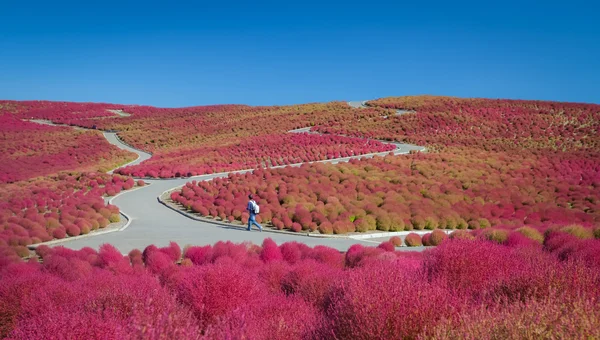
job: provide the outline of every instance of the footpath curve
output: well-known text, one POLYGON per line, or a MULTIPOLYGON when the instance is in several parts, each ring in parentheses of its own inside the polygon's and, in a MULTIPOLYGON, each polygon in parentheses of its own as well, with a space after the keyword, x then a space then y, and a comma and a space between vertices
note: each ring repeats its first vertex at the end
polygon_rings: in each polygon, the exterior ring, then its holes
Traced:
MULTIPOLYGON (((277 233, 252 231, 248 232, 239 227, 221 225, 192 219, 160 203, 159 197, 165 192, 178 188, 193 180, 205 181, 220 177, 226 177, 230 173, 243 173, 254 169, 236 171, 172 179, 143 179, 149 185, 122 193, 110 199, 111 204, 117 205, 128 220, 127 225, 116 232, 87 236, 71 240, 65 239, 60 245, 74 249, 89 247, 97 249, 104 243, 111 243, 124 254, 135 248, 142 249, 151 244, 166 246, 171 240, 183 246, 188 245, 211 245, 219 241, 230 241, 235 243, 246 242, 261 244, 265 238, 271 238, 278 244, 293 241, 301 242, 311 246, 323 245, 344 251, 354 244, 374 245, 383 239, 359 237, 354 238, 340 237, 329 238, 323 237, 308 237, 303 234, 277 233)), ((108 142, 120 148, 138 154, 137 159, 123 166, 138 164, 150 158, 151 154, 134 148, 121 141, 115 132, 103 132, 108 142)), ((396 146, 393 154, 408 154, 411 150, 422 151, 426 149, 420 146, 382 141, 396 146)), ((318 161, 335 164, 358 158, 370 158, 375 156, 388 154, 388 152, 370 154, 318 161)), ((364 102, 348 102, 352 107, 364 107, 364 102)), ((403 249, 421 251, 424 247, 403 248, 403 249)), ((34 121, 41 124, 58 125, 47 121, 34 121)), ((289 132, 308 132, 306 128, 289 132)), ((380 234, 379 238, 392 236, 389 234, 380 234)), ((301 166, 301 162, 290 166, 301 166)), ((407 232, 396 233, 401 236, 407 232)))

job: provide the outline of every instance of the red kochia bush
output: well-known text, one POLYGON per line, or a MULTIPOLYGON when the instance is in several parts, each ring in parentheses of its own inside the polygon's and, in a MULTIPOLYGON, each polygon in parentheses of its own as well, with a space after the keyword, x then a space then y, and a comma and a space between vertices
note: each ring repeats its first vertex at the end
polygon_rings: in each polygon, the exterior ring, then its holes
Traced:
POLYGON ((517 276, 524 271, 525 272, 533 266, 531 262, 523 260, 533 256, 521 257, 514 249, 492 243, 461 240, 454 240, 450 242, 445 242, 426 254, 424 258, 423 267, 428 276, 432 280, 444 282, 448 285, 450 289, 475 295, 485 294, 485 289, 489 289, 509 277, 517 276))
POLYGON ((282 255, 281 251, 275 242, 270 238, 266 238, 263 242, 261 251, 260 255, 260 259, 264 262, 279 261, 283 259, 283 255, 282 255))
POLYGON ((421 238, 418 234, 414 233, 410 233, 405 237, 405 241, 406 245, 410 247, 415 246, 421 246, 422 244, 421 238))
POLYGON ((205 334, 208 339, 255 339, 259 340, 278 339, 300 339, 309 338, 315 325, 320 316, 319 311, 314 307, 300 298, 277 295, 270 295, 269 297, 251 304, 245 304, 220 318, 217 323, 209 327, 205 334))
POLYGON ((228 313, 245 304, 252 304, 263 299, 266 291, 255 273, 245 270, 239 265, 228 260, 228 263, 206 265, 199 267, 183 267, 176 271, 169 273, 163 279, 169 288, 176 293, 179 302, 191 308, 203 329, 228 313))
POLYGON ((208 246, 193 246, 186 248, 184 255, 184 259, 189 259, 196 265, 202 265, 206 263, 210 263, 212 259, 212 248, 209 244, 208 246))
MULTIPOLYGON (((0 255, 0 336, 13 339, 52 338, 58 334, 110 338, 249 338, 253 339, 296 338, 375 339, 458 337, 466 335, 481 338, 500 335, 507 338, 522 338, 530 335, 533 325, 549 337, 564 338, 568 334, 596 336, 599 326, 600 240, 579 238, 559 231, 547 233, 550 241, 568 236, 558 247, 543 246, 534 241, 526 246, 515 244, 510 247, 483 240, 448 240, 422 253, 386 251, 357 244, 349 248, 344 257, 337 250, 321 246, 312 248, 300 243, 284 243, 278 247, 268 239, 262 246, 221 242, 212 247, 188 247, 180 267, 175 265, 163 247, 149 246, 142 252, 134 250, 129 253, 130 264, 113 246, 103 245, 99 251, 89 248, 74 250, 62 247, 38 247, 37 252, 44 261, 15 262, 0 255), (269 258, 276 247, 284 261, 261 261, 260 257, 269 258)), ((166 248, 179 249, 173 245, 166 248)))
POLYGON ((399 247, 402 246, 402 240, 401 238, 397 236, 394 236, 389 239, 389 240, 395 247, 399 247))
POLYGON ((416 338, 425 327, 450 314, 453 307, 453 298, 446 290, 439 285, 429 283, 417 275, 406 273, 400 270, 393 270, 393 264, 381 262, 349 272, 335 284, 329 296, 330 303, 326 311, 332 323, 324 322, 321 331, 323 337, 333 334, 339 339, 383 339, 416 338))
POLYGON ((431 246, 437 246, 442 243, 442 242, 448 238, 448 236, 444 231, 437 229, 436 228, 431 234, 429 241, 431 246))
POLYGON ((147 269, 152 273, 157 274, 161 272, 165 269, 175 264, 170 257, 166 254, 158 250, 147 252, 147 256, 145 256, 144 261, 147 269))
MULTIPOLYGON (((57 334, 66 334, 84 338, 146 338, 154 335, 194 337, 198 332, 196 322, 187 311, 179 306, 168 291, 159 285, 157 280, 145 274, 118 276, 102 270, 92 272, 76 281, 68 282, 55 277, 48 273, 35 273, 22 276, 19 281, 11 280, 3 280, 3 288, 12 286, 21 290, 19 297, 20 302, 14 310, 18 312, 13 320, 16 326, 9 338, 20 339, 42 339, 55 338, 57 334), (36 286, 28 286, 37 280, 36 286)), ((4 292, 0 292, 1 307, 6 302, 4 292)))
POLYGON ((340 273, 341 269, 331 267, 325 264, 317 262, 313 260, 305 260, 293 266, 293 267, 282 280, 281 289, 287 294, 294 294, 301 297, 313 305, 323 308, 324 301, 333 281, 340 273))
POLYGON ((306 245, 296 242, 286 242, 281 245, 280 248, 282 255, 283 259, 290 264, 294 264, 301 260, 303 255, 302 247, 306 247, 306 245))
POLYGON ((388 241, 387 241, 380 243, 377 247, 386 251, 391 252, 395 251, 395 246, 392 242, 388 241))

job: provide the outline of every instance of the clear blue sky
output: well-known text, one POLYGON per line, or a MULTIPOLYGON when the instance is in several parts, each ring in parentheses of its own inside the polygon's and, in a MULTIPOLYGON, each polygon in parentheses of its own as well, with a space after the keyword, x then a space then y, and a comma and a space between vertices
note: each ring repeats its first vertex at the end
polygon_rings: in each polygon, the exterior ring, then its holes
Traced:
POLYGON ((3 1, 0 7, 0 99, 36 99, 144 104, 169 107, 225 103, 264 105, 366 99, 397 95, 433 94, 475 97, 542 99, 600 103, 600 6, 591 1, 533 2, 508 0, 490 4, 486 1, 461 2, 457 1, 371 1, 336 3, 324 1, 273 2, 195 1, 132 2, 107 0, 103 1, 3 1))

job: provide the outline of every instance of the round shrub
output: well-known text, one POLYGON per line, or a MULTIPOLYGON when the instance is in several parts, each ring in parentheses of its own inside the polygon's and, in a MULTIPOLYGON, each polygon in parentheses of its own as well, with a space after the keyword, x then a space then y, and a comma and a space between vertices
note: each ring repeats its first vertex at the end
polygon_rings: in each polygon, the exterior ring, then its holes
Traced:
POLYGON ((211 261, 213 254, 212 246, 208 245, 206 246, 191 246, 186 248, 184 254, 184 259, 190 259, 194 265, 202 265, 211 261))
POLYGON ((302 225, 300 223, 294 222, 292 225, 291 230, 295 232, 299 232, 302 231, 302 225))
POLYGON ((103 228, 107 227, 110 223, 110 221, 106 218, 104 217, 102 217, 98 219, 99 228, 103 228))
POLYGON ((510 233, 506 230, 502 229, 485 229, 480 235, 483 239, 501 244, 505 243, 508 238, 509 234, 510 233))
POLYGON ((392 223, 392 221, 388 214, 382 213, 376 216, 376 224, 377 230, 384 231, 389 231, 391 227, 392 223))
POLYGON ((356 231, 359 232, 366 232, 372 230, 376 230, 376 220, 372 216, 368 215, 363 218, 359 218, 354 221, 354 225, 356 226, 356 231))
POLYGON ((488 219, 484 218, 479 218, 478 221, 480 228, 487 228, 491 227, 491 224, 488 219))
POLYGON ((353 226, 354 225, 350 222, 344 221, 336 221, 332 226, 334 235, 335 234, 344 234, 348 232, 349 232, 349 226, 353 226))
POLYGON ((410 247, 418 246, 422 246, 422 240, 420 236, 418 234, 414 233, 409 233, 405 238, 405 244, 410 247))
MULTIPOLYGON (((335 228, 334 230, 334 225, 333 225, 329 222, 324 222, 319 225, 318 229, 321 234, 333 234, 336 230, 335 228)), ((337 221, 336 223, 338 223, 337 221)))
POLYGON ((407 227, 411 227, 413 226, 409 224, 407 225, 404 221, 399 215, 392 213, 393 214, 389 214, 389 216, 391 220, 389 231, 404 231, 407 227))
POLYGON ((276 218, 273 218, 271 222, 274 228, 276 228, 278 230, 282 230, 284 228, 284 224, 283 223, 280 219, 276 218))
POLYGON ((519 232, 515 231, 514 232, 510 232, 508 238, 503 244, 506 246, 515 248, 520 247, 518 248, 529 247, 537 247, 541 246, 539 242, 532 239, 519 232))
POLYGON ((479 222, 475 220, 472 220, 468 222, 468 229, 478 229, 480 228, 480 224, 479 222))
POLYGON ((18 256, 22 258, 27 257, 28 257, 31 255, 29 250, 27 247, 23 246, 18 246, 14 248, 18 256))
POLYGON ((425 229, 432 230, 438 228, 439 224, 439 223, 435 217, 431 216, 430 216, 425 219, 425 229))
POLYGON ((98 221, 96 220, 92 220, 90 221, 89 221, 91 225, 91 230, 95 230, 99 229, 100 226, 98 221))
POLYGON ((136 182, 137 186, 140 186, 141 187, 145 185, 146 183, 142 180, 141 179, 136 182))
POLYGON ((590 239, 594 237, 593 231, 590 228, 586 228, 580 225, 570 225, 560 229, 560 231, 568 233, 580 239, 590 239))
POLYGON ((525 226, 514 230, 517 232, 532 240, 533 240, 539 243, 543 243, 544 237, 541 232, 531 227, 525 226))
POLYGON ((475 237, 469 232, 465 230, 455 230, 448 236, 452 239, 456 239, 473 240, 475 237))
POLYGON ((57 239, 63 239, 65 236, 66 238, 66 232, 64 228, 62 227, 61 227, 54 229, 52 232, 52 236, 57 239))
POLYGON ((109 219, 109 220, 111 223, 115 223, 120 221, 120 215, 118 214, 111 214, 111 215, 109 219))
POLYGON ((70 236, 76 236, 80 235, 80 228, 75 225, 68 225, 66 229, 66 233, 70 236))
POLYGON ((431 233, 430 239, 429 241, 431 246, 437 246, 442 243, 442 242, 448 238, 448 236, 444 231, 437 229, 431 233))
POLYGON ((456 229, 466 229, 468 228, 468 224, 464 219, 460 218, 456 220, 456 229))
POLYGON ((80 227, 80 234, 84 235, 89 233, 90 231, 90 227, 88 225, 84 225, 80 227))
POLYGON ((390 238, 389 241, 390 242, 396 247, 400 247, 402 244, 402 239, 398 236, 394 236, 390 238))
POLYGON ((382 249, 388 252, 392 252, 395 251, 395 245, 393 244, 389 241, 385 241, 385 242, 380 243, 377 248, 382 249))
POLYGON ((197 213, 201 213, 203 207, 202 202, 199 201, 192 203, 191 208, 192 212, 197 213))
POLYGON ((414 229, 417 230, 423 230, 425 227, 426 223, 424 219, 418 216, 416 216, 411 219, 411 223, 414 229))
POLYGON ((283 260, 283 256, 280 249, 274 241, 270 238, 266 238, 263 242, 262 247, 260 254, 260 259, 264 262, 270 262, 283 260))
POLYGON ((422 245, 425 246, 430 246, 432 245, 430 241, 431 235, 431 233, 428 233, 422 236, 422 245))

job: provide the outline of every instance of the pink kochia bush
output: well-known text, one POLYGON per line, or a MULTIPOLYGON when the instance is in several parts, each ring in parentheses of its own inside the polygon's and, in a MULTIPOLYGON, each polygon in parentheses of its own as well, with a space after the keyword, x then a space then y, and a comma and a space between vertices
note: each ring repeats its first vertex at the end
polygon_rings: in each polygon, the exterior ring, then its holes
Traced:
POLYGON ((286 133, 250 138, 234 145, 211 147, 198 147, 188 150, 180 151, 178 155, 172 152, 168 154, 168 158, 162 157, 160 153, 153 155, 152 159, 135 166, 130 166, 117 170, 117 173, 139 177, 158 177, 162 178, 183 177, 221 172, 292 164, 361 155, 371 153, 382 153, 396 148, 392 145, 373 140, 366 140, 359 138, 301 133, 286 133), (172 164, 181 164, 176 167, 172 164))
MULTIPOLYGON (((171 195, 171 199, 184 208, 200 215, 243 222, 247 193, 253 193, 261 207, 261 221, 276 228, 297 231, 317 231, 323 234, 339 234, 379 230, 386 232, 445 229, 474 230, 496 228, 480 237, 503 243, 508 236, 507 231, 519 229, 526 237, 539 240, 539 232, 558 225, 578 224, 592 232, 592 228, 600 225, 600 154, 591 152, 558 152, 552 151, 519 153, 491 152, 467 149, 458 158, 453 152, 421 153, 401 157, 388 155, 371 159, 353 160, 343 164, 305 164, 301 166, 259 170, 206 181, 191 181, 171 195)), ((432 236, 438 242, 439 232, 432 236)))
POLYGON ((3 114, 0 106, 0 184, 26 180, 41 176, 53 175, 61 171, 106 171, 135 158, 133 154, 120 149, 108 143, 101 133, 94 131, 82 131, 67 127, 60 127, 44 125, 23 121, 9 114, 3 114))
POLYGON ((181 248, 174 242, 165 247, 149 246, 143 251, 133 250, 126 256, 111 245, 104 244, 99 250, 41 246, 35 251, 42 261, 0 260, 0 337, 12 339, 37 339, 52 338, 59 334, 67 338, 106 339, 172 338, 183 339, 326 339, 470 338, 595 338, 600 336, 600 239, 579 239, 563 231, 552 231, 545 244, 535 243, 505 245, 485 239, 445 239, 439 246, 420 253, 395 251, 387 246, 378 248, 353 245, 345 254, 323 246, 313 248, 294 242, 279 245, 267 238, 261 246, 245 243, 219 242, 211 246, 181 248))
POLYGON ((112 196, 124 190, 131 189, 135 184, 134 179, 118 175, 113 175, 91 172, 89 173, 62 173, 36 180, 10 184, 0 184, 0 252, 11 252, 23 257, 29 255, 26 251, 21 254, 23 247, 33 244, 85 234, 104 228, 120 220, 119 210, 116 206, 104 203, 103 196, 112 196))

